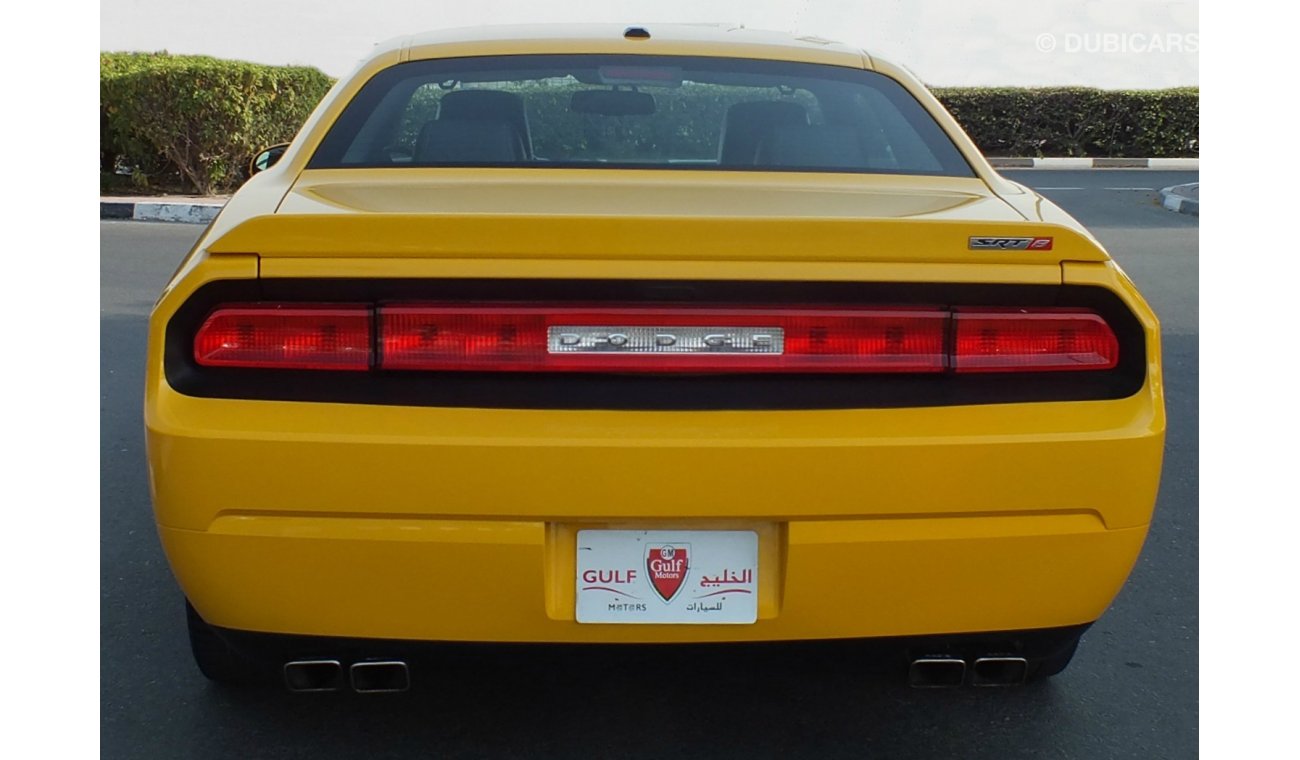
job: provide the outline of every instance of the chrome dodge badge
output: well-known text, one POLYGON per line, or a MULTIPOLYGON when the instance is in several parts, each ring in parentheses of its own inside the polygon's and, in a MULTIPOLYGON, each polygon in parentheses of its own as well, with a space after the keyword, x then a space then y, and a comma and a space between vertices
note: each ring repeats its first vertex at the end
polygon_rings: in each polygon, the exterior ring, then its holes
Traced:
POLYGON ((783 354, 784 334, 782 328, 768 327, 633 326, 550 326, 548 330, 548 352, 554 354, 564 353, 681 354, 697 353, 734 354, 783 354))

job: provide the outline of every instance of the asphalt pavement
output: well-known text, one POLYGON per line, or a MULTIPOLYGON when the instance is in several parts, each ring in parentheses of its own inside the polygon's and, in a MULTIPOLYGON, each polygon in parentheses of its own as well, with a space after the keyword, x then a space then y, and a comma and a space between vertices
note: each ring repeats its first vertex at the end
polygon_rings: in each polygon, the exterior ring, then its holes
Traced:
POLYGON ((591 757, 1186 758, 1197 754, 1198 630, 1198 219, 1162 209, 1158 188, 1197 180, 1194 171, 1004 171, 1006 175, 1043 191, 1093 230, 1139 286, 1162 320, 1169 435, 1157 515, 1138 565, 1111 609, 1088 633, 1070 669, 1045 683, 1012 689, 919 691, 862 670, 836 646, 771 651, 733 647, 536 650, 488 646, 448 661, 434 682, 402 695, 296 695, 277 690, 231 691, 207 683, 192 665, 186 638, 182 597, 169 572, 152 523, 144 457, 141 406, 147 314, 157 293, 202 229, 196 225, 131 222, 101 222, 101 743, 105 758, 591 757))

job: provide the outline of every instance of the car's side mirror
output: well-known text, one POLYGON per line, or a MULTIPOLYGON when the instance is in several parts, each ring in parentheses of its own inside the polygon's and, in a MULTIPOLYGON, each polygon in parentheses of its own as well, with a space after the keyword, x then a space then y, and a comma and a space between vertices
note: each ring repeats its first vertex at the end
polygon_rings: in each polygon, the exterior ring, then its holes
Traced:
POLYGON ((255 155, 249 162, 248 171, 250 177, 275 165, 280 159, 289 145, 289 143, 284 143, 269 147, 255 155))

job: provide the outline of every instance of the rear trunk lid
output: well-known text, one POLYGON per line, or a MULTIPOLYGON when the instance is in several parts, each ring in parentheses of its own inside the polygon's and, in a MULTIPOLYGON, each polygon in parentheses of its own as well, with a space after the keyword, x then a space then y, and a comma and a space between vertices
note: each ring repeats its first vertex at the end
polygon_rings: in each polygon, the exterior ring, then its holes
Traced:
POLYGON ((1106 255, 1075 228, 1028 221, 978 179, 937 177, 759 172, 495 169, 316 170, 303 173, 273 215, 250 218, 208 245, 211 253, 255 253, 264 258, 428 258, 698 261, 872 262, 1026 264, 1058 266, 1061 261, 1103 261, 1106 255), (971 239, 1051 238, 1050 247, 1027 250, 972 247, 971 239))

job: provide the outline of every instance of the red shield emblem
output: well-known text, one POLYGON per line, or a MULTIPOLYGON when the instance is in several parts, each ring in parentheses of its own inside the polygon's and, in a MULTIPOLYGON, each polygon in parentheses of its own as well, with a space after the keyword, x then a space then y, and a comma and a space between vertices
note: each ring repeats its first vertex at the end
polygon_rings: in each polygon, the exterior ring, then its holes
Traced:
POLYGON ((671 601, 682 588, 689 572, 689 544, 673 544, 671 545, 651 545, 647 546, 646 565, 651 585, 656 592, 666 603, 671 601))

